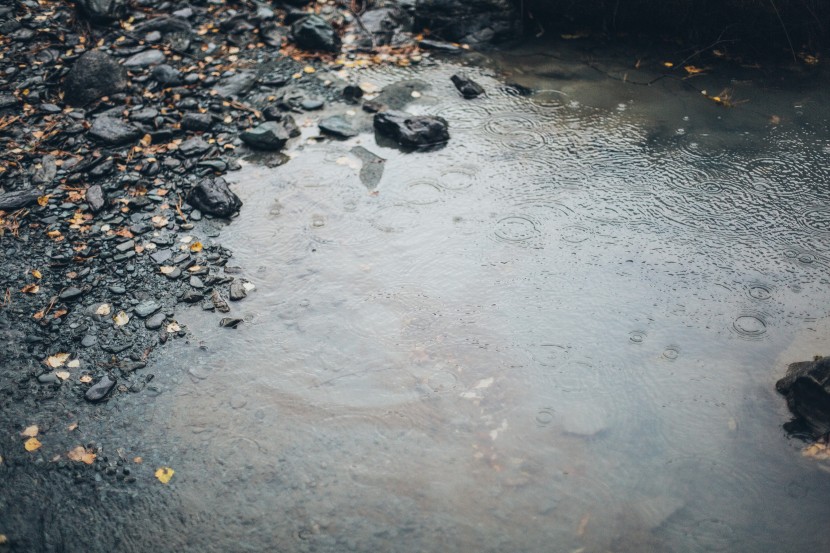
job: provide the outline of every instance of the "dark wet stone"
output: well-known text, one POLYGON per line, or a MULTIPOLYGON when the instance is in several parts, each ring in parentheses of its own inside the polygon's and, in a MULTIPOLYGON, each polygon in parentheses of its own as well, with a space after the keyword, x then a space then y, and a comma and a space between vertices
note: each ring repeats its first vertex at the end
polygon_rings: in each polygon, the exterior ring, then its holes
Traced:
POLYGON ((480 44, 511 37, 516 33, 519 20, 517 13, 518 4, 510 0, 419 0, 415 12, 415 28, 428 28, 433 36, 439 36, 448 40, 473 44, 480 44))
POLYGON ((130 113, 129 118, 136 121, 143 122, 149 122, 154 120, 159 114, 158 110, 151 108, 144 108, 130 113))
MULTIPOLYGON (((182 16, 177 12, 173 12, 173 16, 161 16, 136 24, 133 29, 133 33, 146 33, 154 31, 159 31, 163 33, 187 33, 191 31, 191 24, 185 19, 189 16, 182 16)), ((192 9, 190 14, 192 16, 192 9)))
POLYGON ((163 312, 160 312, 145 320, 145 327, 149 330, 156 330, 160 328, 163 324, 165 320, 166 316, 163 312))
POLYGON ((49 184, 54 180, 57 172, 57 167, 55 157, 51 155, 45 155, 40 161, 32 175, 32 183, 39 186, 49 184))
POLYGON ((457 89, 462 95, 464 98, 469 99, 476 98, 485 92, 482 86, 470 79, 462 75, 455 74, 451 76, 451 80, 457 89))
POLYGON ((378 156, 362 146, 355 146, 350 152, 361 160, 362 164, 359 175, 362 183, 370 190, 374 190, 382 179, 385 163, 385 159, 378 156))
POLYGON ((112 293, 118 295, 120 295, 126 293, 126 288, 122 286, 118 285, 112 285, 107 289, 112 293))
POLYGON ((0 109, 4 109, 17 106, 19 104, 19 100, 11 94, 0 94, 0 109))
POLYGON ((814 437, 818 438, 830 432, 830 357, 814 361, 793 363, 789 365, 786 375, 776 383, 776 389, 782 394, 786 396, 788 406, 793 414, 809 428, 814 437))
POLYGON ((126 252, 135 248, 135 240, 127 240, 120 243, 115 248, 118 252, 122 253, 126 252))
POLYGON ((163 63, 166 59, 164 53, 159 50, 153 49, 148 49, 133 55, 124 61, 123 66, 129 68, 144 68, 163 63))
POLYGON ((88 206, 93 213, 98 213, 105 205, 106 201, 104 192, 101 186, 96 184, 97 185, 90 186, 87 190, 85 196, 88 206))
POLYGON ((189 283, 193 288, 197 289, 201 289, 205 287, 204 283, 199 277, 194 275, 190 277, 189 282, 189 283))
POLYGON ((204 131, 209 130, 213 123, 213 120, 211 115, 207 113, 187 113, 182 117, 181 126, 184 130, 195 131, 204 131))
POLYGON ((65 301, 70 301, 78 298, 84 294, 82 290, 74 286, 70 286, 61 292, 58 298, 65 301))
POLYGON ((103 400, 109 394, 116 384, 116 381, 112 376, 106 375, 102 378, 86 391, 85 396, 86 401, 97 402, 103 400))
POLYGON ((216 291, 214 291, 211 296, 211 300, 215 309, 223 313, 226 313, 230 311, 230 307, 223 297, 216 291))
POLYGON ((268 121, 243 132, 239 137, 249 146, 257 149, 277 151, 282 149, 290 137, 290 135, 284 126, 274 121, 268 121))
POLYGON ((315 15, 311 15, 294 22, 291 26, 291 39, 297 46, 306 50, 334 52, 340 52, 341 41, 337 33, 328 22, 319 16, 315 15))
POLYGON ((138 140, 142 135, 141 131, 133 126, 113 117, 99 116, 94 122, 88 134, 96 140, 105 144, 114 145, 124 145, 138 140))
POLYGON ((83 337, 81 341, 81 345, 86 348, 91 347, 97 344, 97 336, 88 334, 83 337))
POLYGON ((227 317, 220 320, 219 326, 225 328, 230 328, 234 329, 243 322, 243 319, 237 318, 229 318, 227 317))
POLYGON ((0 195, 0 210, 5 211, 14 211, 28 206, 35 203, 42 194, 42 192, 36 189, 27 189, 4 193, 0 195))
POLYGON ((101 97, 111 95, 123 90, 127 87, 126 71, 115 60, 105 53, 99 50, 91 50, 78 58, 73 65, 64 82, 64 101, 73 106, 84 106, 101 97))
POLYGON ((177 267, 164 275, 170 280, 174 280, 180 277, 182 273, 181 269, 177 267))
POLYGON ((212 148, 210 144, 200 137, 193 137, 183 142, 178 148, 181 153, 186 156, 189 157, 201 154, 212 148))
POLYGON ((230 190, 225 180, 220 178, 216 179, 210 178, 205 178, 200 181, 190 192, 188 196, 188 202, 193 206, 199 209, 204 213, 226 218, 229 217, 238 211, 242 205, 242 203, 238 196, 230 190))
POLYGON ((289 114, 282 113, 279 109, 272 106, 270 106, 263 110, 263 116, 266 120, 275 122, 281 125, 285 130, 290 138, 294 138, 300 136, 301 132, 294 118, 289 114))
POLYGON ((429 39, 425 38, 418 41, 418 45, 423 49, 428 50, 433 50, 445 53, 458 54, 464 51, 463 49, 456 44, 446 41, 435 39, 429 39))
POLYGON ((363 90, 359 86, 355 85, 348 85, 343 88, 342 94, 343 98, 346 102, 353 103, 357 103, 363 96, 363 90))
POLYGON ((359 134, 342 116, 335 115, 322 119, 318 124, 321 131, 327 134, 342 138, 348 138, 356 136, 359 134))
POLYGON ((169 260, 172 255, 171 251, 167 249, 158 250, 149 255, 152 261, 160 265, 169 260))
POLYGON ((259 78, 259 82, 264 85, 268 86, 277 87, 283 86, 288 83, 290 79, 289 76, 281 72, 275 71, 267 73, 259 78))
POLYGON ((134 311, 136 315, 142 318, 145 318, 151 315, 157 311, 161 308, 160 304, 153 300, 144 300, 134 307, 134 311))
POLYGON ((103 350, 115 354, 119 353, 128 349, 132 346, 132 343, 128 341, 124 342, 107 343, 101 346, 103 350))
POLYGON ((182 81, 182 76, 180 72, 168 64, 160 64, 153 68, 151 75, 154 80, 161 84, 174 86, 180 84, 182 81))
POLYGON ((200 292, 193 290, 189 290, 185 292, 180 301, 191 304, 200 302, 204 299, 204 295, 200 292))
POLYGON ((80 8, 83 14, 93 22, 104 23, 119 19, 125 15, 127 10, 128 4, 127 0, 75 0, 75 4, 80 8))
POLYGON ((221 80, 219 84, 213 88, 213 92, 222 97, 237 97, 242 96, 250 90, 256 82, 257 78, 255 72, 251 71, 241 71, 221 80))
POLYGON ((240 280, 235 280, 230 284, 229 296, 231 301, 238 301, 243 299, 247 296, 247 292, 245 288, 244 283, 240 280))
POLYGON ((444 143, 449 140, 448 124, 445 119, 435 116, 419 116, 397 111, 380 112, 374 116, 374 127, 378 133, 394 140, 403 147, 419 147, 430 146, 444 143))

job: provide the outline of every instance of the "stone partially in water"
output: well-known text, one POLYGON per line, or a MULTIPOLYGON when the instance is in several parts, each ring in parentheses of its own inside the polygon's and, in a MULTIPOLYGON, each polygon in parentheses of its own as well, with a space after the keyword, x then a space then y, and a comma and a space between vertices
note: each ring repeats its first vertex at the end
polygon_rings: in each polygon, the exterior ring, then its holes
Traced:
POLYGON ((379 113, 374 116, 374 128, 380 134, 394 140, 403 147, 420 147, 433 146, 445 143, 449 140, 448 123, 444 118, 436 116, 418 116, 398 111, 388 111, 379 113))
POLYGON ((786 397, 788 406, 792 413, 809 428, 814 437, 818 438, 830 432, 830 358, 825 358, 815 361, 793 363, 789 365, 786 375, 776 383, 776 389, 786 397))
POLYGON ((237 195, 230 190, 225 180, 220 178, 219 179, 205 178, 198 183, 190 192, 188 196, 188 202, 199 209, 204 213, 227 218, 237 212, 242 205, 242 202, 237 195))
POLYGON ((85 399, 91 402, 97 402, 103 400, 110 392, 116 384, 116 380, 108 375, 106 375, 86 391, 85 395, 85 399))
POLYGON ((268 121, 257 126, 242 133, 240 137, 245 144, 256 149, 277 151, 282 149, 290 137, 290 133, 286 130, 285 126, 273 121, 268 121))
POLYGON ((455 74, 451 76, 451 80, 457 89, 465 99, 472 99, 479 96, 485 92, 482 86, 470 79, 464 76, 455 74))
POLYGON ((320 130, 325 133, 340 138, 348 138, 356 136, 359 134, 342 116, 335 115, 322 119, 319 123, 320 130))

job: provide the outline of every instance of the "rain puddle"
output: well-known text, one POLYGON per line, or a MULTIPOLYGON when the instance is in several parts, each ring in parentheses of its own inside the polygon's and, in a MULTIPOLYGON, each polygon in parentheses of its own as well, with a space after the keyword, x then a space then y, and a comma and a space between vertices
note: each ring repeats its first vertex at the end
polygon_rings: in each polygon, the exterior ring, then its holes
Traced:
POLYGON ((716 105, 673 78, 646 88, 609 79, 589 66, 519 52, 488 61, 487 68, 463 68, 450 62, 429 67, 365 70, 359 78, 378 87, 410 78, 431 83, 406 109, 414 113, 440 114, 450 121, 452 138, 444 150, 406 154, 378 144, 370 132, 346 141, 305 141, 291 151, 292 161, 277 168, 251 162, 231 177, 245 207, 218 239, 235 253, 232 262, 257 289, 231 308, 244 321, 236 331, 217 327, 217 316, 194 307, 179 318, 195 337, 165 361, 180 381, 153 400, 152 424, 164 426, 169 446, 157 456, 177 470, 171 488, 193 522, 181 530, 194 551, 536 551, 591 552, 827 551, 828 478, 781 429, 787 410, 772 388, 788 363, 826 352, 830 242, 830 135, 826 126, 827 97, 817 87, 767 90, 751 81, 735 85, 749 102, 732 110, 716 105), (470 102, 457 95, 448 76, 462 69, 488 89, 487 96, 470 102), (361 180, 361 168, 372 160, 358 145, 384 159, 382 175, 361 180), (538 92, 528 95, 506 82, 518 82, 538 92))

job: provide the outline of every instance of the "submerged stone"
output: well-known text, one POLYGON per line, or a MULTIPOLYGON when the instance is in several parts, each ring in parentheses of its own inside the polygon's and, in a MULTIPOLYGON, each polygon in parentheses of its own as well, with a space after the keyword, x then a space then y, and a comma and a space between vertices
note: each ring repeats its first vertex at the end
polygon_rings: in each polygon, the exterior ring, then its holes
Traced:
POLYGON ((394 140, 403 147, 419 147, 432 146, 445 143, 449 140, 448 123, 444 118, 436 116, 418 116, 398 111, 388 111, 379 113, 374 116, 374 128, 380 134, 394 140))
POLYGON ((106 375, 86 391, 85 396, 85 400, 92 402, 97 402, 106 398, 116 384, 116 381, 112 376, 106 375))

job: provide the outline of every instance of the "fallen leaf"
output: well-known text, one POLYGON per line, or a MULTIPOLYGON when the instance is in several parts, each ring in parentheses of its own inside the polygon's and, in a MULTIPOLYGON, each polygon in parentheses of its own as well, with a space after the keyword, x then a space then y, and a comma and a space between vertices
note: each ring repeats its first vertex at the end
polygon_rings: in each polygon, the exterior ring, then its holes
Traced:
POLYGON ((59 353, 52 356, 49 356, 45 362, 49 366, 53 368, 57 368, 64 365, 69 358, 70 354, 68 353, 59 353))
POLYGON ((159 269, 162 274, 167 275, 173 272, 176 268, 177 267, 169 266, 161 266, 159 269))
POLYGON ((158 480, 164 484, 166 484, 170 481, 174 474, 174 469, 167 467, 161 467, 154 472, 155 476, 158 480))
POLYGON ((161 228, 166 226, 169 222, 168 218, 160 215, 152 216, 151 220, 153 224, 156 228, 161 228))
POLYGON ((67 456, 70 460, 78 462, 82 462, 89 465, 93 464, 96 457, 96 454, 86 449, 82 446, 78 446, 68 452, 67 456))
POLYGON ((116 326, 123 326, 129 323, 130 319, 128 315, 124 311, 120 311, 113 319, 116 326))
POLYGON ((93 380, 92 376, 88 375, 84 375, 80 377, 79 380, 82 383, 91 383, 93 380))
POLYGON ((200 271, 203 267, 199 265, 193 265, 195 266, 191 266, 188 270, 190 272, 195 272, 200 271))
POLYGON ((23 293, 27 293, 34 294, 38 293, 40 287, 36 284, 26 284, 20 291, 23 293))
POLYGON ((143 458, 139 456, 138 456, 134 458, 133 461, 135 464, 139 464, 143 463, 143 458))
POLYGON ((99 306, 95 311, 97 315, 102 316, 106 316, 110 314, 111 312, 111 305, 106 303, 104 303, 99 306))
POLYGON ((47 205, 49 201, 50 197, 49 195, 42 195, 44 196, 39 196, 37 199, 37 203, 42 207, 47 205))
POLYGON ((664 66, 668 68, 672 68, 674 65, 674 63, 670 62, 664 62, 663 65, 664 66))
POLYGON ((36 425, 30 425, 21 432, 21 436, 29 438, 33 438, 37 436, 39 432, 39 427, 36 425))
POLYGON ((38 449, 42 446, 41 442, 36 438, 32 437, 24 442, 24 447, 28 452, 34 451, 38 449))
POLYGON ((190 245, 190 251, 196 253, 201 252, 203 248, 202 243, 197 241, 190 245))
POLYGON ((57 371, 55 374, 58 378, 65 381, 65 380, 69 379, 71 375, 68 371, 57 371))
POLYGON ((174 333, 178 332, 182 329, 181 328, 176 322, 171 322, 166 328, 167 332, 170 333, 174 333))
POLYGON ((73 422, 67 427, 67 431, 73 431, 77 429, 78 428, 78 424, 77 422, 73 422))
POLYGON ((303 72, 307 74, 311 74, 316 72, 315 68, 311 66, 306 66, 303 68, 303 72))
POLYGON ((685 71, 690 75, 696 75, 702 73, 704 70, 700 68, 696 67, 692 65, 688 65, 684 66, 685 71))
POLYGON ((42 277, 42 275, 40 271, 38 270, 32 270, 31 273, 33 277, 37 279, 41 279, 42 277))
MULTIPOLYGON (((8 542, 8 537, 4 534, 0 534, 0 545, 6 545, 8 542)), ((0 463, 2 463, 2 457, 0 457, 0 463)))

